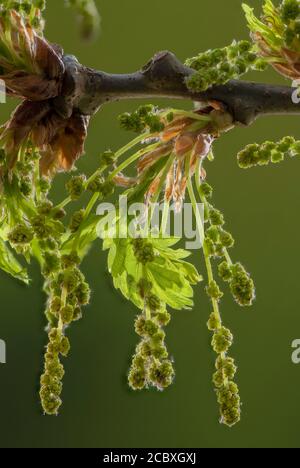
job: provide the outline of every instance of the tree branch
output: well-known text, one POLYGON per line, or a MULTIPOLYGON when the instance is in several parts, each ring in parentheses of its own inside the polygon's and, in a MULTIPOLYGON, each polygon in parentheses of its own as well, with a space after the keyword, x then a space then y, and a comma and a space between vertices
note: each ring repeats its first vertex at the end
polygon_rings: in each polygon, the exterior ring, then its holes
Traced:
POLYGON ((204 92, 195 94, 186 87, 186 79, 193 74, 193 70, 183 65, 172 53, 165 51, 157 54, 139 71, 131 74, 117 75, 94 70, 80 65, 74 56, 66 56, 64 59, 66 67, 64 106, 60 97, 57 106, 61 112, 63 107, 71 103, 73 108, 77 108, 84 114, 93 115, 103 104, 123 99, 148 98, 164 98, 187 99, 200 102, 218 101, 224 104, 233 117, 235 124, 250 125, 258 116, 276 114, 300 114, 300 104, 293 103, 292 96, 294 89, 289 87, 240 81, 231 81, 224 85, 213 87, 204 92))

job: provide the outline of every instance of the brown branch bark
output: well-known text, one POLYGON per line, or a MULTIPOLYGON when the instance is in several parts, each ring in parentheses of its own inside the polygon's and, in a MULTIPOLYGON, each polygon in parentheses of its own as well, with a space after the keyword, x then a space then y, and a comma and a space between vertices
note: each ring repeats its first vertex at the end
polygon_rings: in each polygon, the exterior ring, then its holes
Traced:
POLYGON ((212 100, 222 102, 233 117, 235 124, 249 125, 261 115, 300 114, 300 104, 293 103, 292 96, 294 89, 290 87, 239 81, 231 81, 224 85, 213 87, 204 92, 196 94, 191 92, 186 85, 186 80, 194 71, 181 63, 172 53, 165 51, 157 54, 140 70, 134 73, 121 75, 107 73, 87 68, 78 63, 75 57, 69 56, 64 57, 66 68, 65 80, 63 96, 59 97, 54 103, 59 113, 63 115, 68 115, 72 107, 87 115, 93 115, 103 104, 123 99, 150 98, 171 98, 205 102, 212 100))

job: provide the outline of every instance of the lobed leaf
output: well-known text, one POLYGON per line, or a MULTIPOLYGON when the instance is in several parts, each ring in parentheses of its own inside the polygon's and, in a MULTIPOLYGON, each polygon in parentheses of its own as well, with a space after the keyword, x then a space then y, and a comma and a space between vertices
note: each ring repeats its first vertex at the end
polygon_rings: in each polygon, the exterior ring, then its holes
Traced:
POLYGON ((139 294, 138 288, 138 284, 141 278, 147 278, 152 284, 153 293, 157 295, 163 303, 177 310, 191 308, 193 305, 193 286, 203 279, 193 265, 181 259, 190 255, 190 252, 181 249, 177 250, 173 250, 167 246, 176 244, 180 239, 174 238, 172 239, 147 239, 147 242, 151 243, 154 249, 155 255, 154 260, 143 265, 138 262, 135 256, 131 239, 105 239, 103 246, 103 250, 109 250, 108 257, 108 266, 109 270, 112 275, 115 287, 120 290, 125 297, 130 300, 138 307, 142 309, 145 304, 139 294))

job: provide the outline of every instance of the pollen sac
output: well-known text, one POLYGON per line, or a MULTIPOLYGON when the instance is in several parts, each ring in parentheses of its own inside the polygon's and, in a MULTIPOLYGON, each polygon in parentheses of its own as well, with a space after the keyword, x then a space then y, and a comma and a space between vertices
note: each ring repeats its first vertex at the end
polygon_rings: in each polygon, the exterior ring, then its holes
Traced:
POLYGON ((227 352, 232 345, 233 343, 233 337, 231 333, 227 328, 223 327, 219 328, 221 329, 216 330, 213 337, 212 344, 214 351, 218 354, 222 353, 227 352))
POLYGON ((237 303, 242 306, 251 306, 255 298, 255 288, 254 283, 249 274, 241 264, 237 263, 232 268, 232 278, 230 284, 230 288, 233 295, 237 303))

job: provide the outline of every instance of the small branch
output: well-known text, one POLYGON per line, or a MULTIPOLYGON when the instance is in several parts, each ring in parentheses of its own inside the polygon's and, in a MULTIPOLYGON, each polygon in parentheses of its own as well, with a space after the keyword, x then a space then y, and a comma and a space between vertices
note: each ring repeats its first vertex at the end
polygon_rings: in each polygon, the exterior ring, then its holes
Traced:
POLYGON ((240 81, 231 81, 224 85, 213 87, 204 92, 196 94, 191 92, 186 85, 186 79, 193 74, 193 70, 183 65, 172 53, 166 51, 156 54, 140 71, 130 74, 119 75, 106 73, 81 66, 74 57, 66 56, 65 60, 67 71, 66 77, 68 102, 72 101, 73 107, 78 108, 83 114, 93 115, 103 104, 123 99, 150 98, 162 98, 185 99, 201 102, 205 102, 213 100, 222 102, 233 117, 235 124, 249 125, 260 116, 270 114, 300 114, 300 104, 294 104, 292 100, 293 88, 289 87, 240 81))

